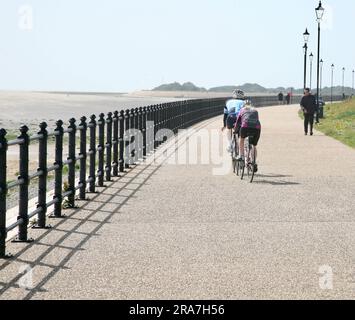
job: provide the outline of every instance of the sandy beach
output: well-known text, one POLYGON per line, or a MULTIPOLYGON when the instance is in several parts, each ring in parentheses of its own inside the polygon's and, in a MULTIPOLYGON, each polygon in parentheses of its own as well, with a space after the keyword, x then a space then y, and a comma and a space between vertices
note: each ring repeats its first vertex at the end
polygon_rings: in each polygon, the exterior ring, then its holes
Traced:
MULTIPOLYGON (((39 129, 39 124, 44 121, 48 123, 48 130, 51 131, 55 128, 55 122, 60 119, 67 124, 69 119, 75 117, 78 121, 83 116, 88 117, 93 114, 107 113, 128 108, 144 106, 179 100, 172 96, 166 97, 159 95, 139 94, 139 92, 131 94, 109 93, 105 94, 95 93, 57 93, 35 92, 18 92, 0 91, 0 128, 7 129, 9 141, 19 135, 19 127, 24 124, 30 128, 30 135, 37 133, 39 129)), ((19 155, 18 146, 14 147, 9 147, 8 154, 8 174, 7 176, 9 181, 15 180, 18 174, 18 160, 19 155)), ((38 145, 33 143, 30 147, 30 170, 33 171, 37 169, 38 165, 38 145)), ((48 152, 48 163, 53 163, 54 146, 50 144, 48 152)))
MULTIPOLYGON (((51 92, 32 92, 0 91, 0 128, 6 129, 8 133, 7 138, 10 140, 15 139, 19 134, 19 128, 25 124, 30 128, 29 135, 37 134, 40 122, 48 122, 48 131, 52 131, 55 127, 55 122, 61 118, 67 126, 69 118, 76 118, 78 122, 82 116, 88 117, 93 114, 97 115, 124 109, 151 105, 180 100, 219 97, 227 96, 227 93, 212 94, 208 93, 190 92, 170 92, 148 91, 139 91, 131 93, 73 93, 51 92)), ((7 180, 12 181, 17 179, 19 170, 19 146, 9 147, 7 155, 8 159, 7 164, 7 180)), ((31 173, 36 171, 38 167, 38 143, 31 143, 30 148, 30 161, 29 165, 31 173)), ((54 161, 54 144, 51 140, 48 147, 48 165, 52 165, 54 161)), ((14 201, 9 201, 8 206, 10 208, 16 203, 17 192, 14 190, 10 192, 10 198, 14 201)), ((64 158, 67 158, 67 146, 64 149, 64 158)))
POLYGON ((8 130, 9 134, 17 134, 19 127, 23 124, 29 125, 31 131, 37 132, 38 128, 38 124, 43 121, 48 122, 49 127, 53 127, 56 120, 60 119, 66 122, 72 117, 79 119, 83 116, 89 116, 93 114, 106 113, 128 108, 138 107, 167 102, 176 100, 178 98, 160 96, 132 94, 105 94, 65 93, 18 92, 0 92, 0 127, 8 130))

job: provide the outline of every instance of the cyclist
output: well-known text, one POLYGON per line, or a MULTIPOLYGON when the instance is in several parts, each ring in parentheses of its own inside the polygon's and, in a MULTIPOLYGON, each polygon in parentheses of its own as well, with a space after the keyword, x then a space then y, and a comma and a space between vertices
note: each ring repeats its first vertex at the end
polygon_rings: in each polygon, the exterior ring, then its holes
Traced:
MULTIPOLYGON (((240 147, 238 161, 242 161, 244 164, 245 158, 244 154, 245 150, 244 145, 245 140, 248 136, 254 138, 249 142, 255 149, 255 154, 257 157, 257 151, 256 147, 260 138, 261 132, 261 124, 259 120, 259 115, 257 110, 248 104, 239 113, 235 127, 238 130, 240 127, 240 140, 239 149, 240 147)), ((257 163, 255 166, 255 173, 258 169, 257 163)))
POLYGON ((229 144, 227 151, 231 153, 233 148, 232 143, 232 129, 233 129, 240 111, 245 105, 245 96, 243 91, 239 90, 234 90, 233 93, 233 99, 228 100, 224 109, 223 127, 222 130, 223 132, 226 128, 228 129, 227 136, 229 144))

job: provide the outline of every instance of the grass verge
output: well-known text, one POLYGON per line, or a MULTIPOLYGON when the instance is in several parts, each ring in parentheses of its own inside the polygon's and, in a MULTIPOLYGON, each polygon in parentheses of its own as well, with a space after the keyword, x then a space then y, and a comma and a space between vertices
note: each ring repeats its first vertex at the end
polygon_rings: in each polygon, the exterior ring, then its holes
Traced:
POLYGON ((322 132, 328 136, 332 137, 355 149, 355 98, 344 102, 331 104, 327 104, 324 109, 325 115, 324 119, 321 119, 320 124, 316 125, 316 129, 322 132))

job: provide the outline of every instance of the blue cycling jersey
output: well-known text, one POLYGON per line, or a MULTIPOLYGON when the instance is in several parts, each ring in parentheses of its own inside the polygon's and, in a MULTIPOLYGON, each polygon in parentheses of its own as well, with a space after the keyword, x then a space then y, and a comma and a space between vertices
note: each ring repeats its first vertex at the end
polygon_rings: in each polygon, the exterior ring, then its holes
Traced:
POLYGON ((226 105, 224 110, 224 114, 229 116, 233 116, 237 117, 239 114, 241 110, 245 105, 245 101, 241 100, 233 99, 228 101, 227 100, 226 105))

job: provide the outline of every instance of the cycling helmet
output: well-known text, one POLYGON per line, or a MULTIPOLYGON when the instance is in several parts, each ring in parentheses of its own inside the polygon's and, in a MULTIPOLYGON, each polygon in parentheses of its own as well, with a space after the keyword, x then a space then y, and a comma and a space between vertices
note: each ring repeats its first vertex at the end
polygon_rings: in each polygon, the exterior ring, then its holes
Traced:
POLYGON ((243 100, 245 99, 245 95, 243 91, 241 90, 236 89, 236 90, 233 91, 233 98, 243 100))

